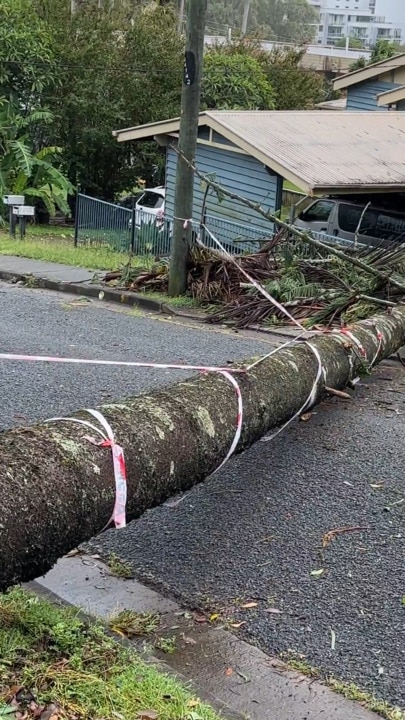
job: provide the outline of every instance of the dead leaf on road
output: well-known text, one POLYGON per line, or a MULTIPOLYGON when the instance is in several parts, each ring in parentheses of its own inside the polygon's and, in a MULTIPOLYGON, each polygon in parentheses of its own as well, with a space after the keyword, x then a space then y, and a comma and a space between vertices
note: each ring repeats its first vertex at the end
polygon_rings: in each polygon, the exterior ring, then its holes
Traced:
POLYGON ((244 609, 248 609, 253 608, 258 606, 258 603, 256 602, 249 602, 242 605, 240 606, 244 609))
POLYGON ((320 577, 324 572, 324 568, 322 568, 318 570, 312 570, 310 573, 311 576, 316 577, 320 577))
POLYGON ((82 553, 81 552, 78 548, 77 548, 75 548, 73 549, 67 553, 66 553, 65 557, 70 558, 75 556, 82 553))
POLYGON ((194 639, 190 637, 186 636, 183 633, 182 638, 185 644, 190 644, 194 645, 197 644, 197 641, 194 639))
POLYGON ((231 624, 230 627, 237 629, 246 624, 246 621, 241 621, 243 622, 235 623, 231 624))
POLYGON ((309 421, 312 416, 313 413, 311 412, 306 412, 308 413, 304 413, 300 416, 299 420, 305 422, 309 421))
POLYGON ((282 614, 283 611, 279 609, 275 608, 268 608, 263 611, 270 614, 282 614))
POLYGON ((195 614, 194 617, 195 622, 200 623, 206 623, 207 621, 207 620, 206 616, 199 614, 195 614))
POLYGON ((232 676, 234 671, 232 671, 234 670, 230 667, 226 669, 224 674, 229 677, 230 676, 232 676))

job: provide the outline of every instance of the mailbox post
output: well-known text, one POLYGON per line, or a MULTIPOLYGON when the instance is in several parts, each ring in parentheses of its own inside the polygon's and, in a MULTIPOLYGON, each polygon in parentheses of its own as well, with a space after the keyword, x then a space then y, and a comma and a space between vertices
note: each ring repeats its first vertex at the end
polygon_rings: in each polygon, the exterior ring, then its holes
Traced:
POLYGON ((33 206, 17 205, 12 207, 13 216, 19 218, 20 234, 21 240, 25 236, 26 224, 26 217, 34 217, 35 213, 35 207, 33 206))
POLYGON ((9 207, 9 232, 10 236, 14 238, 15 234, 17 218, 17 214, 13 212, 16 206, 23 206, 25 202, 25 197, 22 195, 5 195, 3 198, 3 203, 9 207))

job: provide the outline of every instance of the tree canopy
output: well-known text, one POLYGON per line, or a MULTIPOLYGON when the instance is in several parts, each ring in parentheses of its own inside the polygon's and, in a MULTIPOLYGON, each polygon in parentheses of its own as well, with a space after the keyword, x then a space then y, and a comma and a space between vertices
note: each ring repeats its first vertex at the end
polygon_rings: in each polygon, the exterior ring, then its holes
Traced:
POLYGON ((206 54, 204 65, 204 71, 202 85, 202 106, 209 109, 238 109, 259 110, 274 109, 274 95, 272 87, 259 61, 250 55, 234 54, 211 51, 206 54))
MULTIPOLYGON (((251 0, 247 27, 248 33, 259 32, 267 39, 276 39, 288 42, 307 42, 313 40, 315 33, 316 13, 313 7, 305 0, 251 0)), ((208 4, 207 26, 209 31, 215 34, 226 34, 226 30, 229 26, 236 31, 241 28, 244 6, 244 0, 210 0, 208 4)))
MULTIPOLYGON (((133 188, 139 176, 149 184, 161 183, 164 170, 164 153, 155 142, 117 143, 112 130, 178 116, 180 109, 184 40, 178 33, 177 9, 172 0, 144 3, 131 0, 77 0, 72 16, 70 0, 0 0, 0 75, 2 167, 9 192, 16 188, 42 201, 49 210, 64 206, 69 189, 78 186, 86 193, 110 200, 133 188), (10 134, 7 122, 11 115, 15 120, 14 134, 10 134)), ((301 51, 292 49, 264 52, 259 41, 263 34, 280 36, 296 41, 310 38, 314 10, 303 0, 252 0, 248 25, 258 31, 255 37, 241 38, 226 45, 212 48, 206 52, 203 76, 202 108, 263 109, 298 109, 310 107, 327 96, 321 76, 300 67, 301 51)), ((225 5, 222 0, 211 0, 208 32, 214 21, 219 34, 226 26, 240 27, 244 3, 240 0, 231 0, 225 5)))

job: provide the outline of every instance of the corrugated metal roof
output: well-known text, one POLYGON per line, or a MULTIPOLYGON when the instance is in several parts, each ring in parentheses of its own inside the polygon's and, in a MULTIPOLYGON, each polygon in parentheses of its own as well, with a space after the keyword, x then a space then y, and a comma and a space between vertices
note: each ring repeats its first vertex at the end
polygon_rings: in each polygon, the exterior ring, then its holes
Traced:
POLYGON ((405 112, 390 113, 362 112, 331 113, 327 111, 293 112, 259 112, 217 112, 207 113, 222 129, 223 133, 228 132, 239 139, 238 143, 245 150, 254 149, 260 153, 273 169, 287 170, 303 180, 311 190, 324 187, 400 185, 405 186, 405 112))
MULTIPOLYGON (((405 190, 405 112, 336 112, 314 110, 316 111, 217 111, 201 113, 199 119, 200 126, 209 126, 249 154, 305 191, 310 194, 355 192, 401 191, 405 190)), ((179 129, 179 118, 172 120, 117 132, 116 136, 122 141, 176 133, 179 129)))

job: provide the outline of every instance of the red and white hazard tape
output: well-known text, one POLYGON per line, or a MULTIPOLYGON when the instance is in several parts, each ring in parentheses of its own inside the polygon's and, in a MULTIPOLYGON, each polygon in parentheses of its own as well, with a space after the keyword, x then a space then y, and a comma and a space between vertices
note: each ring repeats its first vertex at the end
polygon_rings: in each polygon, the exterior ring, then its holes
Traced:
MULTIPOLYGON (((237 448, 241 435, 243 423, 243 399, 239 384, 232 373, 245 374, 247 369, 239 368, 226 368, 214 366, 192 365, 165 363, 147 363, 132 361, 118 361, 96 360, 50 356, 21 355, 8 353, 0 353, 0 360, 5 360, 58 363, 139 367, 137 368, 187 370, 198 371, 202 373, 218 373, 231 383, 235 391, 237 402, 237 410, 235 434, 227 455, 221 463, 212 474, 216 473, 226 464, 237 448)), ((112 452, 116 492, 115 504, 113 514, 107 526, 113 521, 117 529, 126 526, 126 502, 127 492, 125 463, 123 449, 116 441, 111 427, 105 417, 97 410, 85 410, 98 420, 103 430, 88 421, 77 418, 63 417, 50 418, 44 422, 73 422, 89 428, 101 436, 102 440, 98 442, 93 438, 85 436, 87 440, 102 447, 110 447, 112 452)))
MULTIPOLYGON (((262 439, 263 443, 272 440, 315 403, 322 375, 326 381, 325 372, 319 351, 310 341, 301 339, 306 335, 320 334, 304 328, 290 313, 241 267, 213 234, 205 225, 201 225, 222 252, 234 263, 249 282, 281 312, 301 330, 300 335, 288 341, 257 360, 245 368, 227 368, 216 366, 193 365, 131 361, 97 360, 81 358, 71 358, 52 356, 41 356, 5 353, 0 353, 0 360, 88 365, 117 366, 168 370, 195 371, 203 373, 219 373, 233 385, 237 399, 237 412, 235 434, 227 455, 213 474, 219 471, 227 462, 236 450, 241 436, 243 423, 243 402, 241 390, 235 376, 245 374, 253 370, 258 364, 283 349, 298 342, 306 344, 315 356, 317 363, 317 372, 309 395, 302 407, 283 425, 274 433, 262 439)), ((99 442, 92 437, 84 436, 87 440, 98 446, 111 448, 113 461, 115 484, 115 501, 113 513, 106 527, 113 521, 117 529, 126 526, 126 512, 127 490, 125 461, 122 447, 116 442, 112 428, 106 419, 98 410, 87 410, 101 425, 102 429, 87 421, 77 418, 51 418, 45 422, 73 422, 89 428, 103 438, 99 442)), ((347 327, 329 331, 341 340, 349 338, 361 359, 367 358, 366 351, 360 342, 347 327)), ((376 353, 370 365, 372 368, 381 350, 383 335, 373 323, 377 335, 378 345, 376 353)))
POLYGON ((126 468, 123 448, 116 441, 111 426, 103 415, 99 411, 91 409, 85 410, 94 417, 99 422, 103 429, 101 429, 88 421, 77 418, 67 417, 57 417, 51 418, 45 421, 46 423, 57 422, 72 422, 86 427, 97 433, 103 439, 97 440, 90 436, 85 436, 86 440, 100 447, 107 447, 111 448, 115 483, 115 501, 112 516, 103 530, 107 528, 113 521, 117 530, 126 526, 126 513, 127 491, 126 468))

